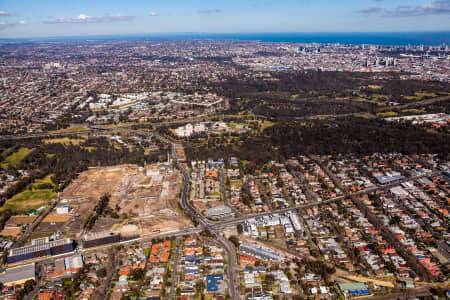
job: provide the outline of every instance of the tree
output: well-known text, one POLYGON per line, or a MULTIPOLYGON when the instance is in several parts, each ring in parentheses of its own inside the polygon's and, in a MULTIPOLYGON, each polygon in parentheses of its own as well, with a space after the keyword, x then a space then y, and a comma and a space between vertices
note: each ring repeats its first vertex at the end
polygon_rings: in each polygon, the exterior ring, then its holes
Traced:
POLYGON ((97 277, 102 278, 106 277, 107 273, 105 268, 100 268, 102 269, 98 269, 96 273, 97 277))
POLYGON ((238 234, 242 234, 243 232, 243 225, 242 224, 238 224, 237 226, 237 230, 238 234))
POLYGON ((26 293, 32 292, 31 291, 35 288, 34 287, 36 284, 35 280, 31 279, 29 280, 27 280, 24 284, 24 289, 26 293))
POLYGON ((138 269, 133 269, 130 274, 130 276, 132 279, 133 280, 138 281, 143 279, 145 275, 144 270, 140 268, 136 268, 138 269))
POLYGON ((239 247, 239 238, 237 236, 233 235, 232 236, 231 235, 229 239, 231 243, 232 242, 235 247, 239 247))
POLYGON ((275 279, 274 275, 269 273, 269 274, 266 275, 265 280, 267 286, 270 287, 274 284, 275 280, 275 279))
POLYGON ((21 300, 25 298, 25 293, 24 289, 20 288, 16 289, 15 290, 15 295, 17 300, 21 300))

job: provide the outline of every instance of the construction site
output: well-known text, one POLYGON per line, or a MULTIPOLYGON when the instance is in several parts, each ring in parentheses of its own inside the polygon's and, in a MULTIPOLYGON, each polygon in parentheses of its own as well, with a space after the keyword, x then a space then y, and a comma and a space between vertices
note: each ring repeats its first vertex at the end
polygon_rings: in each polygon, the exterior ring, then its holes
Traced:
POLYGON ((86 217, 93 213, 102 196, 109 195, 108 210, 114 212, 115 218, 112 214, 100 217, 91 231, 113 231, 125 235, 146 235, 175 230, 192 226, 190 219, 184 217, 179 205, 180 191, 182 187, 182 175, 177 169, 173 168, 171 162, 162 163, 156 163, 142 167, 135 165, 122 165, 98 168, 93 168, 80 174, 60 195, 60 201, 57 207, 43 220, 38 229, 41 235, 47 232, 60 231, 73 238, 79 238, 84 231, 83 227, 86 217))

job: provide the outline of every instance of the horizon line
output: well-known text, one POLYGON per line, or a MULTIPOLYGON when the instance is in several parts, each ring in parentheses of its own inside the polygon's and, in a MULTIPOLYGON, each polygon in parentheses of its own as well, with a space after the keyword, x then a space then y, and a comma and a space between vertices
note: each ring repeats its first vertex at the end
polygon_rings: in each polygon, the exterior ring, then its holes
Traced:
POLYGON ((258 31, 250 32, 252 31, 238 32, 161 32, 139 33, 101 34, 77 35, 63 35, 47 36, 25 37, 0 37, 0 40, 18 40, 41 39, 64 38, 78 38, 101 37, 117 37, 138 36, 145 35, 149 36, 156 35, 191 35, 195 34, 202 35, 227 35, 266 34, 405 34, 412 33, 417 34, 446 33, 450 33, 450 29, 445 30, 416 31, 276 31, 272 32, 268 31, 258 31))

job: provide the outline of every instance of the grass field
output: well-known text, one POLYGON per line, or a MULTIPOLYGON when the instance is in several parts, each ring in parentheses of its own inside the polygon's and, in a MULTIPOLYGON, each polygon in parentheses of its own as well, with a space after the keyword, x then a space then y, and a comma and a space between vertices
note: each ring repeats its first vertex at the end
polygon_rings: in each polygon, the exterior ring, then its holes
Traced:
POLYGON ((260 128, 260 132, 261 132, 265 129, 269 127, 271 127, 275 125, 275 123, 270 121, 265 120, 261 121, 259 119, 258 121, 260 128))
POLYGON ((2 206, 0 210, 12 209, 18 211, 28 211, 32 209, 36 209, 44 205, 56 196, 52 189, 44 189, 42 190, 26 190, 16 195, 10 199, 6 201, 4 205, 2 206))
POLYGON ((61 129, 49 132, 52 133, 68 133, 82 131, 89 131, 90 129, 86 127, 70 127, 62 129, 61 129))
POLYGON ((58 143, 66 145, 72 144, 74 145, 78 145, 86 140, 78 138, 74 138, 62 137, 64 138, 60 138, 46 139, 42 141, 47 144, 50 143, 58 143))
POLYGON ((45 177, 41 179, 35 180, 35 181, 32 186, 34 188, 35 188, 41 184, 51 184, 54 188, 54 184, 51 179, 51 177, 55 174, 50 174, 45 177))
POLYGON ((412 96, 405 96, 403 97, 407 100, 423 100, 425 98, 433 98, 438 96, 434 93, 420 92, 416 92, 414 94, 416 95, 412 96))
POLYGON ((377 116, 382 117, 395 117, 399 115, 395 112, 384 112, 382 113, 377 113, 377 116))
POLYGON ((350 99, 353 101, 362 102, 376 104, 378 104, 378 100, 375 99, 375 100, 359 97, 358 97, 350 99))
POLYGON ((426 112, 425 109, 405 109, 401 111, 403 112, 401 113, 417 114, 421 114, 426 112))
POLYGON ((375 118, 376 116, 370 113, 363 113, 359 115, 362 116, 360 117, 367 119, 375 118))
POLYGON ((89 151, 90 152, 98 148, 96 147, 86 146, 82 146, 81 148, 89 151))
POLYGON ((380 94, 372 94, 371 93, 370 98, 374 100, 378 101, 382 100, 380 101, 388 100, 389 98, 389 96, 380 94))
POLYGON ((1 165, 1 167, 5 169, 9 167, 7 166, 12 166, 14 167, 18 165, 32 150, 33 149, 24 148, 20 148, 18 151, 10 155, 5 159, 1 165))

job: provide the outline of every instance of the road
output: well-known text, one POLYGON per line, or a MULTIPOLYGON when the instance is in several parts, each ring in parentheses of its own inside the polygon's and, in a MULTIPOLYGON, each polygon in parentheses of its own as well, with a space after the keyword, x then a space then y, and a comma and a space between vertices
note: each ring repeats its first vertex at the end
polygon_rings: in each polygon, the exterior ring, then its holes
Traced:
POLYGON ((46 256, 40 257, 33 259, 19 262, 7 265, 8 268, 33 263, 37 263, 41 262, 44 263, 49 262, 57 258, 69 257, 75 254, 84 254, 101 250, 107 249, 119 245, 128 246, 134 243, 146 243, 156 238, 165 238, 185 236, 186 235, 198 234, 202 231, 199 229, 191 228, 187 228, 187 229, 157 234, 151 234, 139 237, 134 239, 123 241, 116 243, 108 244, 96 247, 88 248, 87 249, 79 248, 71 252, 61 254, 52 256, 46 256))
MULTIPOLYGON (((18 135, 8 135, 0 136, 0 140, 23 139, 37 137, 47 137, 63 135, 70 135, 82 133, 111 130, 126 129, 136 125, 150 125, 155 127, 188 122, 192 123, 215 119, 216 118, 220 119, 222 116, 216 116, 186 119, 176 120, 171 120, 164 122, 146 123, 142 123, 111 127, 92 126, 88 124, 78 124, 79 126, 84 127, 84 129, 69 131, 60 131, 18 135)), ((450 100, 450 96, 442 96, 429 99, 417 101, 396 106, 389 106, 377 108, 375 112, 389 111, 393 109, 401 109, 419 105, 426 105, 438 102, 450 100)), ((330 115, 315 115, 300 117, 296 117, 293 119, 302 120, 309 120, 331 118, 354 116, 359 116, 364 113, 359 112, 357 113, 329 114, 330 115)), ((240 115, 226 115, 221 118, 223 119, 230 118, 253 119, 267 119, 268 117, 260 115, 252 115, 248 116, 240 115)))
POLYGON ((438 102, 450 100, 450 96, 440 96, 442 97, 437 97, 429 99, 417 101, 405 104, 394 106, 390 106, 377 109, 378 112, 387 111, 394 109, 402 109, 407 108, 412 106, 421 105, 425 105, 432 104, 438 102))
POLYGON ((357 299, 362 300, 401 300, 405 299, 404 300, 417 298, 422 297, 429 297, 433 296, 429 289, 425 288, 417 288, 413 289, 407 289, 400 293, 389 294, 381 296, 374 296, 360 297, 357 299))
MULTIPOLYGON (((379 221, 378 217, 368 208, 366 204, 353 194, 345 192, 347 197, 351 198, 352 200, 363 213, 370 222, 379 230, 386 241, 394 246, 396 251, 406 260, 411 268, 425 281, 430 281, 431 275, 427 269, 420 263, 418 259, 409 249, 399 242, 389 227, 379 221)), ((333 180, 334 184, 344 191, 345 190, 340 181, 317 156, 311 156, 310 158, 317 162, 326 174, 333 180)), ((399 185, 401 182, 414 180, 424 176, 431 176, 440 172, 409 177, 392 184, 393 185, 399 185)))
POLYGON ((108 261, 107 268, 106 266, 107 276, 105 280, 104 280, 102 285, 98 288, 95 291, 91 298, 92 300, 104 299, 106 298, 110 291, 111 283, 119 262, 119 256, 117 252, 118 250, 117 248, 113 248, 109 250, 108 255, 110 259, 108 261))
POLYGON ((33 300, 40 290, 42 280, 44 275, 43 272, 43 266, 42 266, 39 264, 37 264, 36 267, 36 284, 33 289, 33 290, 28 293, 25 297, 26 300, 33 300))
MULTIPOLYGON (((274 211, 247 216, 241 216, 235 219, 218 223, 212 224, 192 207, 189 203, 188 194, 190 183, 190 178, 184 167, 177 157, 175 149, 177 145, 153 132, 146 132, 129 129, 127 131, 143 135, 151 135, 160 140, 171 145, 172 155, 176 166, 182 174, 184 179, 183 190, 181 201, 181 205, 184 211, 198 221, 201 227, 210 232, 223 247, 227 253, 228 265, 228 274, 231 299, 236 300, 240 299, 238 288, 236 273, 236 258, 233 245, 225 238, 221 234, 219 230, 242 223, 251 218, 259 217, 276 213, 284 213, 290 211, 300 210, 324 204, 331 203, 342 200, 350 196, 356 196, 373 192, 379 190, 386 190, 403 182, 420 178, 426 176, 434 175, 438 173, 420 175, 404 179, 391 184, 369 188, 352 194, 346 194, 342 196, 327 200, 314 202, 297 207, 282 209, 274 211)), ((137 242, 143 242, 148 241, 156 237, 180 236, 201 232, 197 229, 186 229, 181 231, 142 237, 128 241, 118 243, 124 245, 128 245, 137 242)), ((85 253, 115 246, 117 244, 111 244, 100 247, 88 249, 78 249, 75 253, 85 253)), ((25 263, 36 262, 42 262, 54 259, 54 257, 42 257, 25 263)), ((171 298, 173 297, 174 279, 172 279, 171 298)), ((61 255, 61 257, 72 255, 74 252, 61 255)), ((226 190, 222 187, 222 193, 226 194, 226 190)), ((222 178, 222 186, 224 185, 222 178)), ((74 135, 74 132, 69 133, 74 135)), ((125 129, 127 127, 120 127, 125 129)), ((96 128, 93 130, 100 130, 96 128)), ((23 262, 18 264, 25 264, 23 262)))
POLYGON ((269 215, 276 213, 285 213, 290 211, 294 211, 307 209, 312 207, 335 202, 340 201, 353 196, 357 196, 371 193, 377 191, 383 190, 387 190, 391 188, 407 181, 415 180, 423 177, 436 176, 442 172, 434 172, 430 174, 425 174, 412 177, 407 177, 401 180, 397 181, 393 183, 380 186, 376 186, 359 191, 351 194, 347 194, 343 196, 336 197, 328 200, 312 202, 307 204, 291 208, 288 208, 262 213, 245 216, 231 220, 213 224, 213 227, 217 229, 222 229, 236 225, 244 222, 249 219, 257 217, 261 217, 269 215))
POLYGON ((221 189, 222 199, 225 205, 229 207, 233 210, 235 216, 241 217, 243 216, 239 211, 229 204, 228 198, 227 196, 227 192, 225 178, 225 173, 223 165, 220 169, 220 185, 221 189))
POLYGON ((177 271, 179 259, 179 255, 181 243, 181 239, 178 237, 176 240, 177 245, 176 246, 175 254, 172 272, 172 276, 170 293, 169 298, 170 300, 174 300, 175 298, 175 287, 177 279, 177 271))
MULTIPOLYGON (((249 116, 241 115, 226 115, 224 116, 215 116, 208 118, 200 117, 202 118, 196 118, 175 120, 171 120, 164 122, 159 122, 151 123, 151 122, 131 124, 124 124, 120 126, 111 127, 103 126, 92 126, 89 124, 77 124, 80 128, 79 130, 61 131, 54 131, 39 133, 33 133, 17 135, 6 135, 0 136, 0 140, 23 139, 41 137, 50 137, 55 136, 74 135, 84 133, 90 133, 122 129, 129 129, 136 125, 141 126, 146 125, 150 125, 156 127, 164 126, 168 126, 172 124, 185 123, 192 123, 203 122, 208 120, 212 120, 216 118, 219 120, 224 119, 230 118, 251 119, 257 119, 258 117, 249 116)), ((142 131, 139 133, 143 133, 142 131)))
MULTIPOLYGON (((346 197, 355 196, 366 194, 379 190, 386 190, 403 182, 417 179, 422 177, 436 175, 441 172, 435 172, 431 174, 427 174, 406 178, 391 184, 369 188, 355 193, 346 195, 323 201, 319 201, 292 208, 287 208, 264 213, 257 214, 246 216, 241 216, 235 219, 213 224, 208 221, 189 204, 188 194, 190 182, 189 176, 181 163, 178 161, 175 150, 175 145, 165 138, 151 132, 147 132, 138 131, 139 134, 150 134, 166 143, 170 143, 172 148, 172 155, 178 168, 184 177, 184 183, 181 203, 184 211, 195 218, 203 228, 208 229, 224 247, 227 253, 228 259, 230 266, 230 271, 231 287, 233 299, 239 299, 236 286, 235 264, 235 258, 233 246, 219 233, 219 230, 242 223, 249 219, 277 213, 284 213, 290 211, 302 210, 324 204, 331 203, 345 199, 346 197)), ((145 242, 157 237, 181 236, 200 232, 200 230, 194 229, 186 229, 172 233, 165 233, 156 235, 144 236, 133 240, 120 242, 119 244, 128 245, 137 242, 145 242)), ((8 266, 19 265, 32 262, 48 261, 56 257, 41 257, 32 260, 15 264, 8 266)), ((112 244, 90 249, 79 249, 78 251, 84 253, 114 246, 116 244, 112 244)), ((35 228, 46 214, 37 219, 30 228, 35 228)), ((18 245, 25 239, 26 233, 23 239, 19 240, 18 245)), ((61 255, 62 257, 74 254, 73 253, 61 255)), ((134 130, 127 130, 131 132, 137 132, 134 130)))
POLYGON ((230 242, 222 236, 218 230, 212 225, 200 214, 192 207, 190 205, 188 199, 188 194, 190 181, 189 176, 183 166, 177 158, 175 148, 178 145, 171 143, 172 151, 172 156, 175 162, 177 167, 183 175, 184 179, 184 183, 182 197, 182 207, 185 211, 196 219, 202 227, 203 227, 215 236, 216 240, 222 245, 225 250, 227 254, 228 262, 228 274, 230 291, 232 300, 236 300, 240 299, 236 275, 236 259, 234 249, 230 242))
POLYGON ((59 202, 59 198, 58 196, 58 200, 53 201, 49 208, 42 214, 36 218, 34 222, 30 225, 28 227, 24 233, 14 244, 13 248, 17 248, 22 246, 23 242, 27 240, 34 230, 41 222, 54 208, 59 202))

